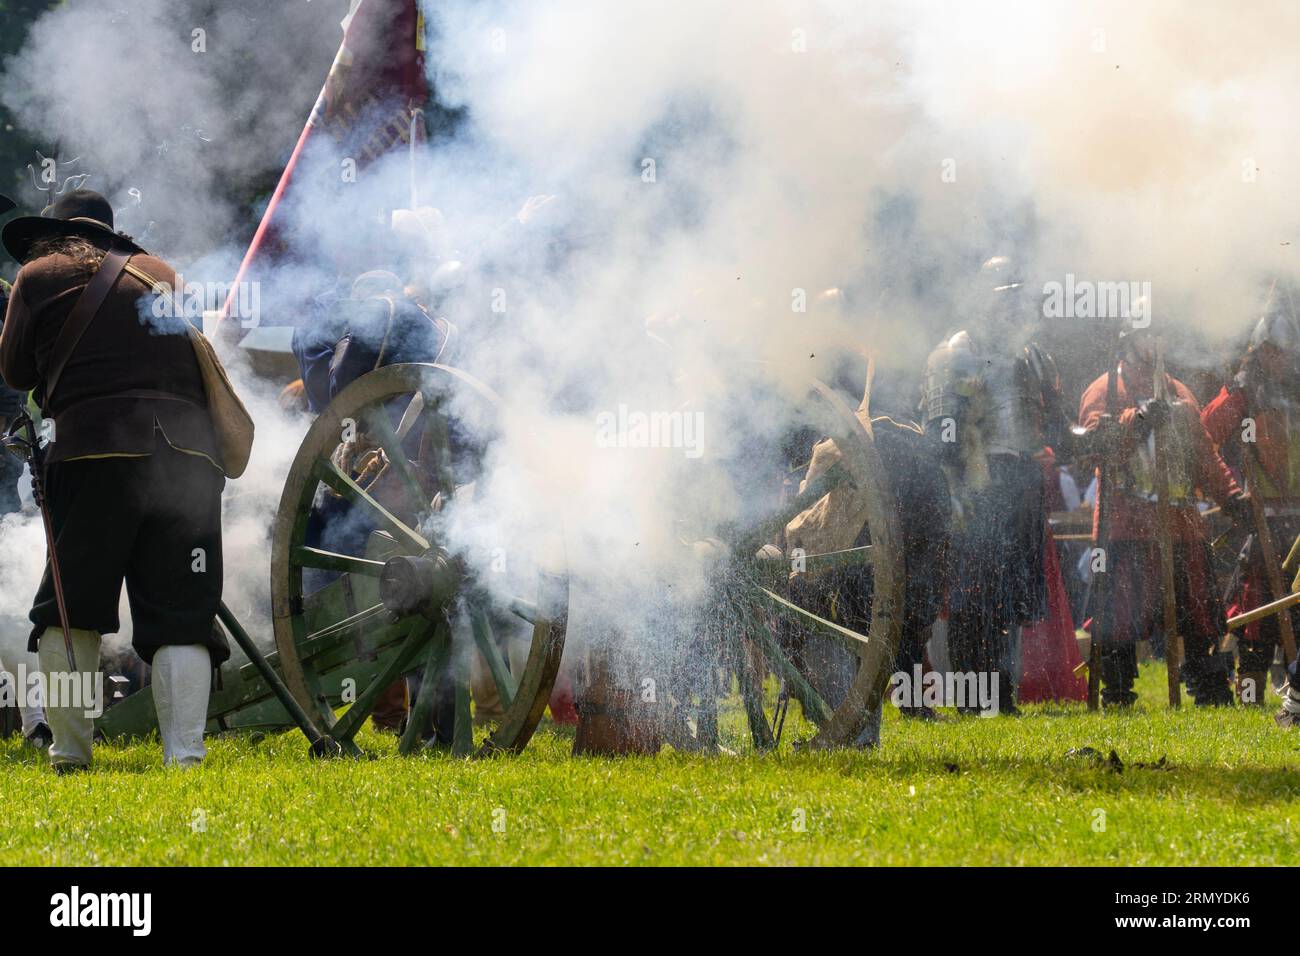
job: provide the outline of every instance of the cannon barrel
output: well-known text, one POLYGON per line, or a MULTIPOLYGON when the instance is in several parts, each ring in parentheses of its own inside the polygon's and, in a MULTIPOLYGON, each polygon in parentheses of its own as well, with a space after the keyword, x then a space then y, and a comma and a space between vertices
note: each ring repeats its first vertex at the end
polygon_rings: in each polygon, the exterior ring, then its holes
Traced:
POLYGON ((418 614, 431 619, 457 594, 461 576, 447 560, 445 553, 433 555, 411 556, 395 556, 385 562, 379 581, 380 600, 389 611, 399 616, 418 614))

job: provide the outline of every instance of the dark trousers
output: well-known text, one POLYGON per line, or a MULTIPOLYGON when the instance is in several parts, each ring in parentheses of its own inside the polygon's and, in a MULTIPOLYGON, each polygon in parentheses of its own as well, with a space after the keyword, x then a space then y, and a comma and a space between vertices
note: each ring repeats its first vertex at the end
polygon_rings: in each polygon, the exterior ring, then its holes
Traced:
MULTIPOLYGON (((229 649, 214 622, 222 591, 221 493, 225 477, 207 458, 175 450, 158 434, 155 452, 147 456, 73 460, 51 464, 47 469, 46 492, 71 627, 109 634, 119 630, 118 609, 122 586, 125 581, 133 626, 133 647, 147 664, 158 648, 168 645, 202 645, 210 648, 214 666, 229 657, 229 649)), ((48 563, 29 618, 35 624, 28 648, 34 652, 41 632, 61 624, 48 563)))
MULTIPOLYGON (((1137 672, 1135 642, 1154 633, 1163 633, 1163 577, 1157 545, 1150 541, 1118 540, 1110 548, 1110 571, 1113 581, 1106 604, 1094 619, 1094 638, 1101 642, 1102 658, 1103 700, 1108 703, 1131 703, 1135 698, 1132 688, 1137 672)), ((1227 674, 1228 657, 1217 652, 1218 639, 1225 627, 1223 611, 1214 579, 1208 545, 1203 540, 1190 543, 1175 542, 1173 549, 1173 571, 1177 629, 1183 643, 1182 676, 1189 691, 1198 703, 1227 703, 1232 699, 1227 674)))
POLYGON ((988 604, 969 602, 959 611, 950 612, 947 630, 950 668, 954 673, 998 675, 999 692, 1004 700, 1014 700, 1015 687, 1014 674, 1005 667, 1005 658, 1008 650, 1009 628, 1015 625, 1004 624, 1001 612, 991 613, 988 604))
POLYGON ((1046 520, 1042 466, 1032 458, 1001 455, 989 459, 990 484, 971 494, 971 506, 963 527, 953 533, 947 561, 949 611, 948 636, 950 663, 954 672, 997 675, 1002 699, 1014 701, 1015 682, 1006 660, 1011 628, 1043 619, 1048 613, 1045 554, 1046 520))

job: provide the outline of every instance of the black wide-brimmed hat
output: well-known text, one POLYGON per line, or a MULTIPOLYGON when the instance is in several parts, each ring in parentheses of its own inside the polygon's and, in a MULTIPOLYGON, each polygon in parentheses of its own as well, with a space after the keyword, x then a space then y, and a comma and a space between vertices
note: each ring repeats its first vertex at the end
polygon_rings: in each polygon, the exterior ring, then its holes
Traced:
POLYGON ((42 211, 42 215, 18 217, 6 224, 0 237, 6 250, 20 263, 26 262, 30 247, 35 241, 56 236, 76 236, 99 242, 109 240, 117 245, 139 252, 145 252, 133 240, 113 230, 113 208, 106 198, 93 190, 75 189, 42 211))

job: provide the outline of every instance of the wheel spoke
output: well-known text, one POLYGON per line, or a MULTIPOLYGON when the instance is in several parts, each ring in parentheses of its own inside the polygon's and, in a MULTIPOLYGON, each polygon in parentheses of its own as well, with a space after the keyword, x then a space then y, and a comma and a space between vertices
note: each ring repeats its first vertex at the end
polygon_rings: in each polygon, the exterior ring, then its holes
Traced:
POLYGON ((397 438, 404 441, 419 419, 425 408, 425 400, 422 393, 416 392, 403 414, 396 429, 397 438))
POLYGON ((423 407, 426 419, 425 436, 425 451, 432 460, 428 463, 432 468, 438 487, 445 497, 449 497, 455 488, 450 469, 450 441, 446 420, 441 411, 442 401, 440 397, 424 397, 423 407))
POLYGON ((737 634, 735 638, 738 653, 736 670, 738 687, 755 747, 760 751, 768 751, 775 748, 775 739, 763 709, 763 675, 758 669, 751 651, 752 646, 743 635, 737 634))
POLYGON ((459 756, 469 756, 473 751, 473 729, 470 690, 468 680, 468 663, 462 660, 453 664, 456 670, 452 754, 459 756))
POLYGON ((313 472, 316 478, 350 501, 368 506, 378 519, 402 545, 414 553, 424 553, 430 549, 430 544, 424 537, 393 515, 350 477, 342 472, 333 462, 327 459, 321 459, 316 462, 313 472))
POLYGON ((408 507, 417 518, 429 508, 429 496, 420 483, 412 464, 406 456, 401 440, 391 425, 386 409, 381 405, 369 412, 365 422, 367 434, 383 448, 390 466, 396 471, 406 495, 408 507))
POLYGON ((765 655, 776 668, 788 685, 791 695, 801 702, 805 715, 820 728, 830 721, 833 711, 784 653, 761 614, 756 611, 750 615, 753 630, 765 655))
POLYGON ((420 686, 416 699, 407 717, 407 725, 399 743, 399 753, 408 754, 414 751, 420 743, 420 736, 432 707, 439 681, 450 658, 451 645, 450 634, 444 622, 439 621, 427 653, 420 686))
POLYGON ((758 588, 758 597, 788 620, 798 626, 805 627, 838 640, 860 656, 865 654, 870 642, 868 638, 840 625, 820 617, 806 610, 765 588, 758 588))
POLYGON ((306 546, 299 546, 292 549, 289 562, 291 567, 299 567, 356 574, 372 577, 379 577, 384 567, 384 562, 340 554, 306 546))
POLYGON ((370 683, 332 728, 331 734, 337 740, 351 740, 370 714, 379 697, 394 680, 406 670, 419 651, 423 649, 433 635, 436 625, 432 623, 411 634, 384 668, 370 683))
POLYGON ((495 640, 489 619, 486 613, 481 607, 475 606, 469 612, 471 627, 476 645, 486 661, 496 686, 503 708, 508 708, 514 699, 516 688, 508 667, 495 640))
POLYGON ((510 599, 507 603, 508 610, 528 623, 536 626, 543 619, 537 603, 516 597, 510 599))

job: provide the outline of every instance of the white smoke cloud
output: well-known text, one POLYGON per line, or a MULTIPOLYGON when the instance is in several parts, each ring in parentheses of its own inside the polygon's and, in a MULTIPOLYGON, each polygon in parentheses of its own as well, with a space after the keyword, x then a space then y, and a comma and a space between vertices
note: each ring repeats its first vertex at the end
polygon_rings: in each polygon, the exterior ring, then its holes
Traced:
MULTIPOLYGON (((328 69, 329 61, 311 62, 310 52, 336 45, 339 21, 347 5, 320 0, 305 12, 295 4, 206 3, 201 0, 131 0, 130 4, 73 0, 36 20, 22 49, 3 63, 0 97, 19 122, 63 162, 79 156, 75 171, 91 174, 84 186, 103 192, 114 204, 119 226, 180 267, 223 246, 245 212, 221 198, 220 185, 253 181, 284 163, 286 149, 305 119, 303 102, 310 104, 328 69)), ((233 274, 238 258, 216 267, 233 274)), ((33 191, 25 200, 41 200, 33 191)))
MULTIPOLYGON (((997 251, 1017 254, 1032 284, 1065 277, 1151 281, 1156 315, 1220 342, 1250 326, 1269 278, 1295 276, 1297 105, 1296 10, 1285 3, 1231 4, 899 3, 673 0, 537 4, 429 2, 430 70, 443 101, 468 115, 456 137, 421 158, 421 200, 441 208, 447 228, 439 243, 464 257, 471 277, 445 309, 461 330, 453 359, 500 391, 512 409, 475 506, 456 510, 455 531, 476 556, 505 546, 525 551, 553 520, 565 523, 569 564, 586 586, 578 601, 598 626, 646 633, 666 602, 688 606, 700 596, 700 574, 684 545, 752 512, 773 494, 772 452, 812 376, 835 379, 849 356, 875 349, 893 408, 906 408, 924 356, 944 330, 979 322, 971 296, 978 263, 997 251), (703 415, 705 455, 694 461, 675 449, 601 447, 597 417, 617 409, 703 415), (556 195, 526 227, 511 219, 529 195, 556 195), (845 289, 844 306, 817 300, 827 287, 845 289), (761 375, 747 361, 772 362, 761 375)), ((5 84, 4 97, 27 123, 87 153, 89 163, 123 186, 147 167, 164 256, 216 250, 186 276, 227 279, 240 250, 222 247, 237 214, 210 194, 219 177, 246 175, 271 163, 262 131, 302 125, 303 115, 284 116, 278 85, 321 74, 292 62, 282 46, 299 24, 290 12, 242 35, 236 62, 252 58, 232 107, 226 73, 215 78, 183 41, 194 18, 155 1, 129 22, 87 3, 72 3, 42 20, 6 77, 43 77, 41 84, 5 84), (149 91, 138 103, 86 111, 87 96, 122 75, 149 91), (189 116, 221 146, 198 146, 182 134, 189 116)), ((265 529, 301 426, 258 401, 259 457, 232 490, 243 517, 227 525, 227 580, 254 617, 265 586, 265 529)), ((398 155, 341 192, 335 184, 297 204, 290 232, 324 249, 391 205, 408 160, 398 155)), ((356 273, 389 263, 355 261, 356 273)))
POLYGON ((35 513, 30 511, 0 516, 0 540, 3 544, 3 551, 0 555, 0 670, 16 671, 20 664, 31 670, 37 669, 36 656, 26 650, 32 626, 27 619, 32 599, 40 583, 45 542, 42 525, 35 513))
POLYGON ((1010 185, 1032 201, 1041 232, 1036 262, 1042 275, 1060 278, 1068 271, 1096 278, 1150 280, 1158 318, 1206 330, 1212 339, 1238 335, 1259 315, 1261 289, 1274 277, 1294 279, 1297 275, 1296 228, 1300 185, 1291 170, 1300 146, 1300 130, 1289 120, 1300 98, 1300 65, 1291 42, 1300 24, 1300 10, 1286 2, 1253 4, 1248 14, 1227 2, 1130 4, 1106 1, 1083 4, 1060 2, 1002 4, 995 13, 983 4, 926 5, 919 11, 911 41, 913 86, 937 125, 928 140, 933 152, 959 157, 962 189, 980 191, 1010 185))

